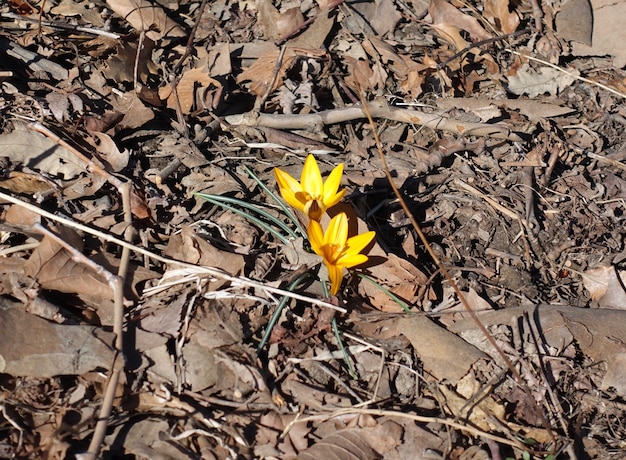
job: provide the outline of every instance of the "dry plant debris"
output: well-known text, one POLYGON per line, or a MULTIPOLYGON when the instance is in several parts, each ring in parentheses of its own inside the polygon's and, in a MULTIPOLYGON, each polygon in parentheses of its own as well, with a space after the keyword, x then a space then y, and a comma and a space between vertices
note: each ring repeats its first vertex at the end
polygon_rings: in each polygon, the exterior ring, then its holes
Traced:
POLYGON ((626 420, 626 243, 626 95, 624 2, 589 1, 429 0, 313 1, 13 0, 0 4, 0 458, 202 458, 211 459, 276 458, 625 459, 626 420), (393 193, 377 150, 377 136, 399 196, 393 193), (432 252, 420 241, 399 198, 419 224, 432 252))

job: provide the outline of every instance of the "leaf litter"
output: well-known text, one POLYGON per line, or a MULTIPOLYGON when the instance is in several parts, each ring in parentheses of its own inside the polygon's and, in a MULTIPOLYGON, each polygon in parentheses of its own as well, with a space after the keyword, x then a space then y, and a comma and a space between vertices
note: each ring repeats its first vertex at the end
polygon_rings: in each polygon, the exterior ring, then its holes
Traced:
POLYGON ((0 200, 0 314, 5 332, 0 336, 0 457, 43 458, 221 458, 623 458, 626 389, 624 385, 624 223, 626 92, 621 28, 606 13, 622 7, 591 2, 523 5, 505 0, 455 1, 292 2, 105 0, 85 2, 19 0, 0 5, 0 200), (344 199, 319 220, 325 230, 333 216, 346 212, 350 237, 376 231, 366 263, 345 272, 336 296, 327 296, 327 269, 305 238, 279 237, 268 229, 307 228, 307 215, 278 206, 274 167, 298 178, 308 153, 314 153, 323 177, 342 163, 344 199), (373 135, 379 135, 390 172, 432 248, 464 295, 462 300, 427 251, 390 188, 373 135), (517 378, 502 356, 514 363, 517 378))

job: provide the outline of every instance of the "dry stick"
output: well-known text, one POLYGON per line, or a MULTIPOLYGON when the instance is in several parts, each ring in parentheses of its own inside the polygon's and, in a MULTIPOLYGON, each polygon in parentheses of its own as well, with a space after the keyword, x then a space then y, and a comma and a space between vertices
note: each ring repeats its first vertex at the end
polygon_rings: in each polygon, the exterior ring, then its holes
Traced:
POLYGON ((29 129, 31 129, 44 135, 73 154, 85 163, 87 171, 97 174, 105 178, 108 182, 120 191, 124 183, 119 179, 109 173, 96 163, 60 137, 38 122, 32 122, 27 125, 29 129))
POLYGON ((176 73, 182 66, 186 59, 190 56, 194 49, 193 44, 200 22, 202 16, 206 6, 208 0, 202 0, 202 1, 198 9, 198 14, 194 25, 189 35, 186 46, 185 52, 176 64, 173 69, 173 73, 176 73))
POLYGON ((121 38, 119 34, 114 33, 103 30, 90 27, 86 27, 57 21, 44 21, 37 18, 32 18, 10 12, 3 13, 0 13, 0 17, 33 23, 37 23, 41 25, 55 29, 67 30, 81 32, 105 37, 117 40, 121 38))
MULTIPOLYGON (((513 375, 520 387, 525 388, 522 377, 512 363, 480 320, 477 314, 471 307, 460 289, 451 276, 448 271, 431 246, 405 201, 396 186, 389 169, 382 148, 382 144, 379 137, 372 118, 367 111, 367 105, 361 92, 360 95, 367 117, 372 127, 372 131, 384 171, 391 188, 398 199, 405 213, 431 257, 444 277, 452 288, 466 310, 475 322, 490 344, 496 351, 513 375)), ((553 442, 556 448, 557 441, 556 437, 552 431, 539 408, 535 407, 537 414, 541 419, 553 442)))
POLYGON ((195 272, 199 275, 206 275, 215 278, 227 281, 238 287, 258 289, 267 293, 285 296, 311 304, 332 309, 342 313, 346 313, 346 309, 323 301, 269 286, 259 282, 242 277, 235 277, 219 269, 212 267, 196 265, 165 257, 158 255, 148 250, 119 239, 114 236, 73 221, 69 219, 58 216, 31 204, 1 192, 0 193, 0 200, 4 200, 22 207, 51 220, 92 235, 105 241, 118 245, 123 248, 126 247, 135 252, 142 255, 164 264, 176 265, 195 272))
POLYGON ((279 55, 276 61, 272 77, 272 79, 265 90, 261 97, 255 102, 255 110, 258 111, 262 110, 264 104, 271 93, 278 78, 282 65, 284 57, 287 47, 283 45, 281 47, 279 55))
POLYGON ((438 130, 442 130, 465 135, 483 136, 519 142, 523 141, 522 137, 503 124, 474 123, 451 119, 444 115, 444 112, 429 113, 390 106, 384 101, 378 100, 373 102, 365 103, 355 106, 327 110, 312 114, 266 114, 255 112, 226 116, 223 121, 234 126, 268 127, 279 129, 295 129, 320 130, 327 125, 340 123, 367 118, 366 111, 371 118, 381 118, 406 123, 419 125, 438 130))
MULTIPOLYGON (((568 433, 568 427, 562 415, 563 411, 563 408, 559 400, 554 393, 550 385, 547 374, 547 371, 543 361, 543 353, 539 345, 541 343, 539 339, 541 335, 535 320, 531 320, 529 313, 525 310, 523 317, 528 326, 533 346, 535 349, 539 363, 538 367, 546 389, 556 413, 557 418, 564 433, 568 433)), ((577 460, 577 456, 571 442, 566 449, 569 455, 570 460, 577 460)))
POLYGON ((468 52, 470 50, 476 48, 499 41, 505 40, 509 38, 512 38, 517 36, 526 34, 531 32, 531 29, 524 29, 519 31, 518 31, 507 34, 501 35, 487 39, 482 40, 471 44, 466 47, 441 63, 437 64, 436 70, 438 71, 447 66, 451 62, 468 52))
MULTIPOLYGON (((399 412, 387 410, 367 409, 362 409, 355 406, 350 408, 340 409, 329 414, 310 416, 303 418, 296 418, 287 425, 281 434, 281 438, 291 430, 292 426, 298 423, 304 423, 329 420, 333 418, 338 418, 347 415, 367 415, 405 418, 416 422, 425 424, 436 423, 466 432, 476 436, 494 440, 499 443, 525 450, 524 445, 519 441, 514 441, 487 433, 476 428, 446 419, 436 417, 422 416, 403 412, 399 412)), ((363 404, 370 404, 369 400, 363 404)))
POLYGON ((81 455, 81 459, 88 460, 94 460, 98 458, 108 425, 108 419, 111 414, 116 390, 123 367, 119 359, 122 355, 123 338, 122 329, 122 315, 118 314, 123 311, 123 280, 89 259, 83 254, 53 232, 36 223, 33 228, 53 240, 67 251, 73 260, 90 268, 105 279, 113 291, 115 308, 114 331, 116 335, 115 345, 116 353, 113 363, 111 376, 108 382, 93 436, 87 452, 81 455))

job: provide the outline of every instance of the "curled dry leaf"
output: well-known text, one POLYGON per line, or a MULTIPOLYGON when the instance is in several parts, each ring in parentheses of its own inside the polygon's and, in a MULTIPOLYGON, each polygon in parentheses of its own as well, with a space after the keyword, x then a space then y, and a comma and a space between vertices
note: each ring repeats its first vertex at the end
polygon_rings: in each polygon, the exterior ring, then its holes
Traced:
POLYGON ((519 25, 520 21, 519 17, 512 7, 510 0, 484 0, 484 17, 488 20, 496 27, 496 29, 506 34, 516 31, 519 25))
POLYGON ((177 96, 181 109, 184 114, 189 114, 194 107, 198 108, 200 100, 197 100, 196 95, 201 95, 212 87, 219 90, 222 86, 221 83, 211 77, 206 69, 194 68, 183 73, 176 87, 176 95, 172 90, 172 85, 168 85, 160 88, 159 93, 160 100, 167 100, 167 104, 168 108, 177 109, 176 98, 177 96))
POLYGON ((446 0, 432 0, 429 9, 435 30, 443 36, 443 38, 450 39, 458 49, 463 49, 465 41, 460 37, 459 30, 463 30, 469 33, 474 42, 491 38, 491 34, 487 33, 480 24, 477 19, 461 12, 446 0))
POLYGON ((585 271, 582 275, 584 287, 589 291, 592 300, 597 300, 599 308, 626 309, 626 291, 624 288, 626 281, 626 273, 619 271, 613 266, 603 266, 585 271))
POLYGON ((158 40, 166 36, 175 37, 185 36, 185 32, 181 27, 168 17, 167 13, 153 2, 145 0, 107 0, 108 6, 138 31, 144 31, 149 38, 153 40, 158 40))

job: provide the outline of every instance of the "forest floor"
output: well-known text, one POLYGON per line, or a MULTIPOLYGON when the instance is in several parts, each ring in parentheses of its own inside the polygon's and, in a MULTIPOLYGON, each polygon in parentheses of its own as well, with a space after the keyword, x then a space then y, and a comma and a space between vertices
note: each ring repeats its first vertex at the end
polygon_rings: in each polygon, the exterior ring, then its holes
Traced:
POLYGON ((626 459, 626 253, 624 225, 626 218, 626 3, 591 0, 511 2, 507 0, 373 0, 368 2, 205 0, 11 0, 0 7, 0 458, 247 459, 626 459), (277 175, 290 174, 302 200, 320 186, 313 157, 328 188, 340 183, 341 202, 314 216, 325 196, 298 210, 277 183, 277 175), (342 250, 356 260, 366 263, 344 266, 335 258, 342 250), (329 231, 321 251, 313 226, 329 231), (355 242, 368 240, 367 231, 376 235, 362 252, 355 242))

